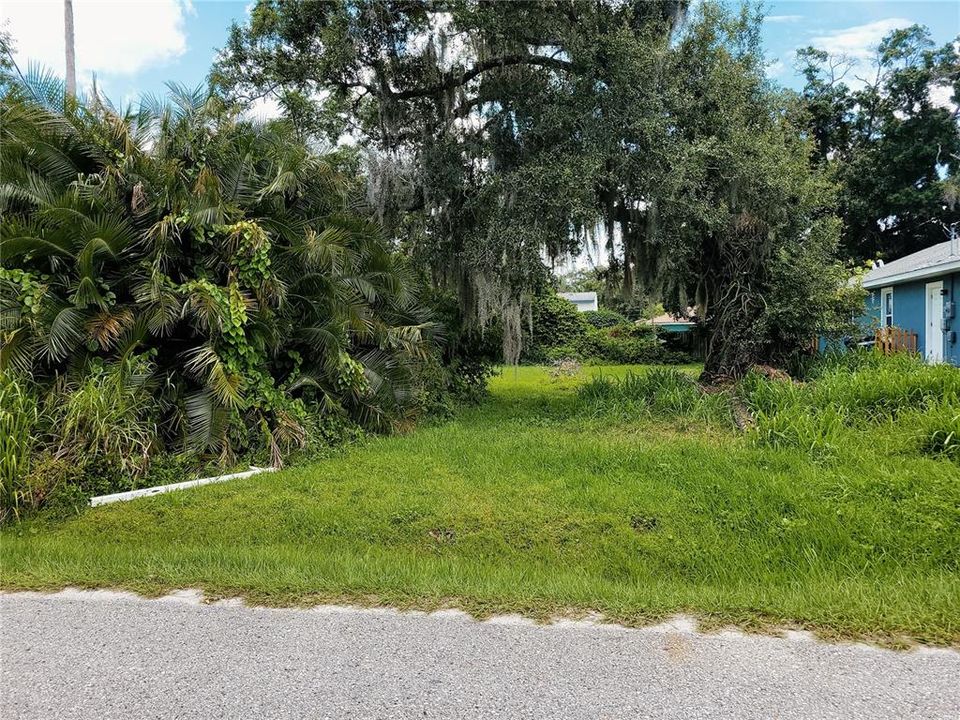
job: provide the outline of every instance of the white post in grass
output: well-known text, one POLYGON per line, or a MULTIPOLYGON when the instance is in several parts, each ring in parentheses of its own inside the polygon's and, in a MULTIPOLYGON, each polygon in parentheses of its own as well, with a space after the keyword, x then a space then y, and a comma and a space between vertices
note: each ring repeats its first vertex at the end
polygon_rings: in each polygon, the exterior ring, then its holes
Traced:
POLYGON ((277 468, 264 468, 251 466, 249 470, 225 475, 203 478, 172 484, 129 491, 94 497, 90 499, 90 506, 95 507, 115 502, 127 501, 142 497, 146 497, 183 489, 248 477, 265 472, 274 472, 277 468))

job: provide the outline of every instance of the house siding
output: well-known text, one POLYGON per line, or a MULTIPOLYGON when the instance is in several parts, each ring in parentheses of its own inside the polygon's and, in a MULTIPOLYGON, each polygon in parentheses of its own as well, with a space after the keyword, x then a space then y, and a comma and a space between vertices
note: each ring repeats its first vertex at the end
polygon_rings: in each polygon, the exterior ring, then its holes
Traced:
MULTIPOLYGON (((893 324, 900 328, 916 333, 918 341, 918 350, 923 356, 927 353, 925 324, 926 302, 926 284, 941 280, 948 293, 944 298, 945 302, 954 302, 957 306, 960 289, 960 273, 950 273, 924 279, 887 286, 893 288, 893 324)), ((881 301, 882 287, 876 287, 869 291, 863 325, 866 330, 880 326, 882 320, 881 301)), ((960 336, 960 319, 955 315, 948 332, 944 333, 944 360, 960 367, 960 343, 955 339, 951 342, 950 331, 954 331, 960 336)))

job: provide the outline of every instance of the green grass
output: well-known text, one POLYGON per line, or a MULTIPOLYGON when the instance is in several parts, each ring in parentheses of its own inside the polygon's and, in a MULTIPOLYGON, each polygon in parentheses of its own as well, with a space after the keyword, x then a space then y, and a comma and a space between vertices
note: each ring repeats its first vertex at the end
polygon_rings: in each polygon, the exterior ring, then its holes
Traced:
POLYGON ((807 627, 825 634, 895 643, 911 641, 960 645, 960 469, 955 461, 914 452, 889 438, 883 424, 853 433, 828 456, 754 442, 711 413, 667 417, 638 407, 613 414, 576 391, 587 376, 624 377, 628 368, 584 368, 582 377, 553 381, 542 368, 509 368, 491 381, 491 399, 450 421, 422 427, 409 435, 375 439, 324 462, 239 481, 98 508, 59 524, 32 522, 8 527, 1 535, 3 588, 116 587, 157 594, 172 588, 197 587, 214 596, 241 595, 265 605, 344 601, 430 608, 456 605, 481 615, 516 610, 536 617, 597 610, 614 620, 634 625, 686 610, 712 625, 807 627))

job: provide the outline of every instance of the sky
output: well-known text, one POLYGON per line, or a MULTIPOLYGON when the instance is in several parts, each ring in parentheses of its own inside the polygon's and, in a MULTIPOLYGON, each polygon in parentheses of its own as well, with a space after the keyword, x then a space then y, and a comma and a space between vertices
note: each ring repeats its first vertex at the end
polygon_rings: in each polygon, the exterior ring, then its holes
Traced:
MULTIPOLYGON (((146 93, 162 93, 167 80, 193 87, 203 83, 218 49, 224 44, 232 20, 245 20, 252 0, 74 0, 78 85, 88 87, 95 73, 99 89, 116 104, 127 103, 146 93)), ((771 78, 788 87, 800 88, 802 82, 793 69, 795 49, 812 44, 867 64, 872 47, 890 30, 916 23, 929 26, 938 45, 960 36, 960 2, 956 0, 899 0, 893 3, 874 0, 773 0, 768 2, 763 34, 771 78)), ((31 61, 63 74, 63 0, 0 0, 0 21, 14 37, 16 62, 25 70, 31 61)), ((266 103, 252 110, 268 116, 275 112, 275 104, 266 103)))

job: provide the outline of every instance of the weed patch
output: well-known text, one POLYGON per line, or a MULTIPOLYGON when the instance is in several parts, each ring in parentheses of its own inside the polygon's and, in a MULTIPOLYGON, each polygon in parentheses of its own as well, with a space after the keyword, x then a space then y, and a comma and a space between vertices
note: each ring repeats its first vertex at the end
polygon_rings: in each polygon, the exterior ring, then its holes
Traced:
POLYGON ((732 422, 732 409, 729 395, 725 392, 705 393, 690 374, 672 368, 654 368, 641 372, 629 372, 621 378, 598 376, 585 383, 578 391, 578 398, 582 404, 599 412, 621 414, 632 414, 645 411, 656 416, 677 416, 728 425, 732 422))
POLYGON ((872 352, 853 352, 824 360, 822 365, 808 368, 808 382, 772 379, 751 373, 741 384, 741 394, 755 415, 755 426, 748 435, 750 441, 759 446, 801 449, 817 455, 835 455, 843 445, 854 448, 863 444, 864 434, 881 425, 891 437, 900 439, 899 445, 935 455, 957 458, 957 430, 960 423, 960 371, 948 365, 926 365, 917 358, 905 354, 888 357, 872 352))

